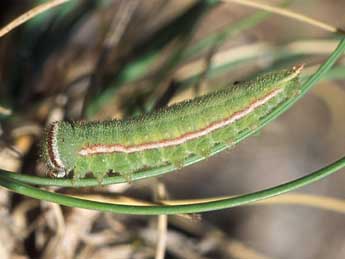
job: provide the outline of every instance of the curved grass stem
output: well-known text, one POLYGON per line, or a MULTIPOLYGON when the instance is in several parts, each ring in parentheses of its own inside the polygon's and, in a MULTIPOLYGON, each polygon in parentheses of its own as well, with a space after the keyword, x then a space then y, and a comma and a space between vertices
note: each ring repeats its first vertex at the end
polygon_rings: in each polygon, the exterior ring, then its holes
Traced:
POLYGON ((178 214, 185 213, 198 213, 229 208, 239 206, 276 196, 296 189, 320 180, 325 177, 334 173, 345 166, 345 156, 334 163, 310 174, 290 182, 260 191, 242 195, 236 197, 213 201, 181 205, 144 206, 132 205, 125 205, 105 203, 81 199, 42 190, 25 184, 9 178, 3 175, 0 175, 0 185, 9 189, 17 193, 38 199, 57 203, 61 205, 95 210, 107 212, 127 214, 146 215, 178 214))

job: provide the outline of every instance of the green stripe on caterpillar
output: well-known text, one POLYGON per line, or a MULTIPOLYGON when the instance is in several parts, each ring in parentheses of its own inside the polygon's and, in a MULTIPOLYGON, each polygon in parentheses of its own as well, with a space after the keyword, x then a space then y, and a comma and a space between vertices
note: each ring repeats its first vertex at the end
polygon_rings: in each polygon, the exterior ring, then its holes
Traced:
POLYGON ((165 164, 172 163, 178 168, 182 165, 184 160, 191 155, 209 156, 212 149, 215 145, 222 143, 231 146, 232 142, 240 132, 248 128, 256 127, 260 119, 276 109, 281 103, 297 94, 300 87, 298 76, 303 68, 303 64, 291 68, 265 74, 252 80, 234 85, 228 88, 173 105, 163 109, 137 117, 124 120, 115 120, 100 122, 70 122, 62 121, 53 123, 47 127, 45 136, 42 145, 42 156, 49 167, 57 177, 62 177, 72 172, 75 178, 81 178, 91 173, 100 180, 110 172, 117 173, 129 177, 133 173, 141 169, 157 167, 165 164))

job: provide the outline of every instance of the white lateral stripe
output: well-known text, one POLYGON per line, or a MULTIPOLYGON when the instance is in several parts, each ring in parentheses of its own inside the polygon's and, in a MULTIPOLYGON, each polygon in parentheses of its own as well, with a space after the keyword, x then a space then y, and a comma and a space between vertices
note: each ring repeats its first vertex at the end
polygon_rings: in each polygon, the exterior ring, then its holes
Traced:
POLYGON ((116 152, 125 153, 131 153, 143 151, 153 149, 179 145, 191 140, 199 138, 208 134, 220 128, 227 126, 244 117, 252 112, 257 108, 263 105, 271 99, 283 91, 283 89, 279 88, 263 98, 258 100, 243 110, 234 114, 234 115, 225 120, 220 121, 212 124, 206 128, 194 132, 186 133, 184 136, 169 140, 165 140, 144 144, 140 144, 132 146, 126 146, 119 144, 107 145, 97 144, 93 146, 83 148, 79 152, 80 156, 85 156, 102 153, 112 153, 116 152))

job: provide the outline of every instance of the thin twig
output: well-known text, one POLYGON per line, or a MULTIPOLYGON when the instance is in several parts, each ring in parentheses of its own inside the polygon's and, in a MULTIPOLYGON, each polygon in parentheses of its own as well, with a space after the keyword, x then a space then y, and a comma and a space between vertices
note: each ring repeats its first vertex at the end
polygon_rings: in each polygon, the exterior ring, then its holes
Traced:
POLYGON ((291 18, 298 21, 302 21, 303 22, 314 26, 330 32, 336 33, 340 33, 344 34, 345 33, 342 29, 338 28, 335 27, 326 23, 310 17, 279 7, 273 6, 255 1, 247 0, 223 0, 223 2, 232 2, 251 7, 263 10, 283 16, 291 18))
POLYGON ((53 0, 48 2, 47 2, 33 8, 23 14, 19 16, 11 22, 2 28, 0 30, 0 38, 20 25, 40 14, 52 8, 62 4, 71 0, 53 0))

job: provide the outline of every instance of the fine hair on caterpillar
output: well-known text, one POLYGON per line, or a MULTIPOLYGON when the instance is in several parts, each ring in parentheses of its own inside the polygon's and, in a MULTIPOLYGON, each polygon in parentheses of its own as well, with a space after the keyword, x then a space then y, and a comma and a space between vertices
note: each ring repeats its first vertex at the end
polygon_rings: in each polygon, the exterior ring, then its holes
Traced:
POLYGON ((292 68, 276 71, 259 76, 252 80, 238 83, 230 87, 186 101, 181 102, 141 116, 124 120, 114 120, 99 122, 71 122, 61 121, 50 124, 47 128, 42 144, 42 155, 48 167, 54 172, 57 177, 62 177, 72 172, 75 178, 83 178, 89 173, 100 180, 110 172, 118 173, 129 178, 131 174, 142 169, 156 167, 167 164, 174 164, 178 169, 189 156, 194 155, 206 157, 210 156, 212 148, 218 144, 227 144, 232 142, 240 132, 246 129, 256 127, 260 119, 267 116, 284 102, 298 93, 300 86, 298 77, 304 65, 297 65, 292 68))

